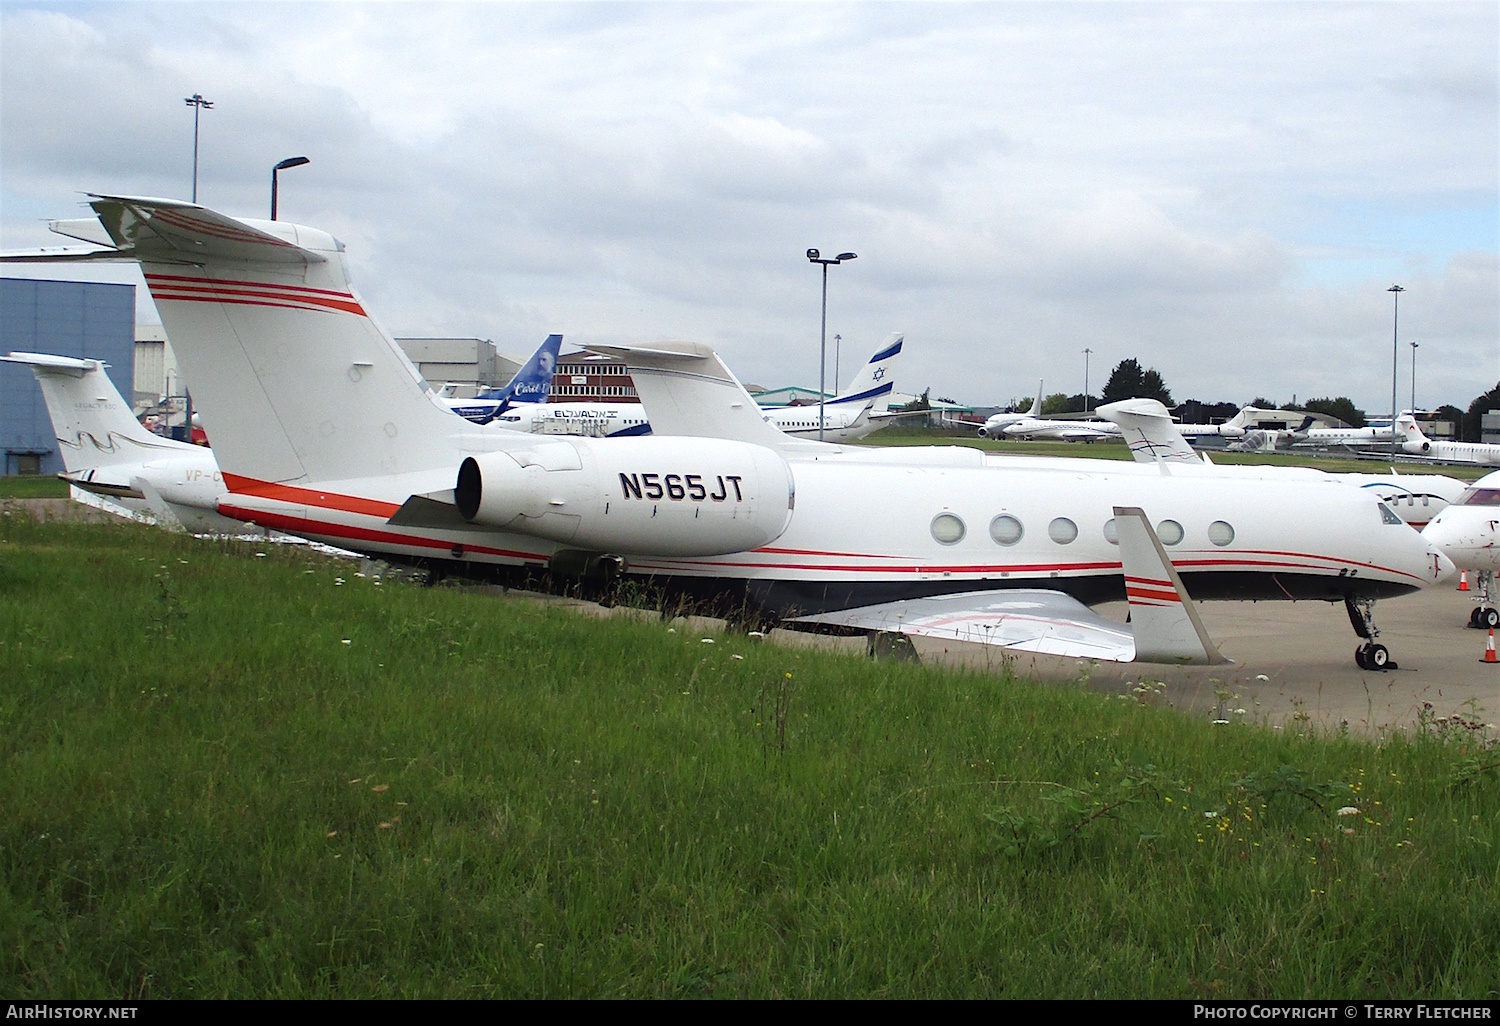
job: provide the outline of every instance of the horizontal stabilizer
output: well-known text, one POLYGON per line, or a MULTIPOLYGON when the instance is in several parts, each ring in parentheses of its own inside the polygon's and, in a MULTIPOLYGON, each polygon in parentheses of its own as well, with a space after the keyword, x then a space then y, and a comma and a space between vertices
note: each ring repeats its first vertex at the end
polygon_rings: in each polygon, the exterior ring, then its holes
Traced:
POLYGON ((775 426, 767 422, 758 405, 710 346, 693 341, 671 341, 636 345, 588 345, 590 351, 624 360, 650 422, 653 435, 692 436, 736 440, 762 445, 780 452, 792 441, 775 426))
POLYGON ((91 194, 91 205, 96 212, 100 228, 88 228, 78 219, 51 222, 52 231, 86 241, 113 244, 118 254, 156 263, 197 265, 209 260, 230 260, 273 265, 305 265, 325 262, 326 257, 313 249, 328 249, 325 233, 315 232, 312 249, 299 247, 299 226, 281 222, 253 222, 232 218, 193 203, 162 199, 91 194))
POLYGON ((30 366, 36 374, 59 374, 79 378, 101 366, 98 361, 57 355, 14 351, 0 358, 0 361, 30 366))

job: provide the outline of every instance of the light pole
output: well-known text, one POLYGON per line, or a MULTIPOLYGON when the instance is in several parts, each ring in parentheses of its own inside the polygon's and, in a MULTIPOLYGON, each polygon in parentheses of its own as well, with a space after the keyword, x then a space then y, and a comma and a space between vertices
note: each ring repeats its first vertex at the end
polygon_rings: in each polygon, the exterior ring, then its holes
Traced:
POLYGON ((196 93, 183 101, 194 108, 194 137, 192 191, 192 201, 196 204, 197 198, 199 143, 199 121, 200 111, 205 108, 211 109, 213 105, 212 101, 205 100, 200 94, 196 93))
POLYGON ((1411 341, 1410 346, 1412 351, 1411 372, 1411 408, 1413 417, 1415 417, 1417 408, 1415 401, 1415 377, 1416 353, 1418 346, 1418 341, 1411 341))
POLYGON ((820 391, 819 414, 819 442, 824 440, 824 420, 826 392, 826 324, 827 290, 827 272, 829 264, 838 264, 846 260, 857 259, 857 254, 850 252, 843 253, 834 258, 821 258, 819 250, 810 247, 805 253, 810 262, 822 265, 822 325, 820 335, 820 391))
POLYGON ((1092 351, 1090 347, 1083 350, 1085 357, 1085 381, 1084 404, 1084 414, 1089 413, 1089 357, 1092 351))
POLYGON ((1391 428, 1391 450, 1393 459, 1397 452, 1396 430, 1397 404, 1397 369, 1399 349, 1398 338, 1399 314, 1399 295, 1404 289, 1398 284, 1394 284, 1387 291, 1393 294, 1393 375, 1390 430, 1391 428))
POLYGON ((278 201, 278 175, 280 170, 303 165, 310 163, 310 159, 304 155, 285 159, 274 165, 272 174, 271 207, 270 219, 273 221, 277 220, 278 201))

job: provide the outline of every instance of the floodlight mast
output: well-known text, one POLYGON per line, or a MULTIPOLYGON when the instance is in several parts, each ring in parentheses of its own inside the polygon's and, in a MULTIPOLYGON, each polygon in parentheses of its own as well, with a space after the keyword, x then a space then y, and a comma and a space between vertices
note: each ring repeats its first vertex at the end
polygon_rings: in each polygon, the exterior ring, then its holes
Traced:
POLYGON ((857 254, 850 252, 843 253, 834 258, 821 258, 819 249, 809 248, 805 253, 810 262, 822 265, 822 317, 820 337, 820 364, 819 441, 824 441, 826 385, 826 319, 827 297, 827 271, 830 264, 839 264, 846 260, 857 259, 857 254))
POLYGON ((198 168, 199 162, 199 119, 200 111, 205 108, 212 109, 213 102, 205 99, 200 95, 196 93, 184 100, 185 104, 194 107, 194 136, 193 159, 192 192, 192 202, 197 203, 198 168))
POLYGON ((1393 366, 1391 416, 1390 424, 1391 436, 1391 447, 1392 459, 1397 455, 1396 423, 1397 413, 1397 383, 1399 348, 1398 336, 1399 318, 1399 294, 1405 290, 1398 284, 1394 284, 1387 291, 1393 294, 1393 366))

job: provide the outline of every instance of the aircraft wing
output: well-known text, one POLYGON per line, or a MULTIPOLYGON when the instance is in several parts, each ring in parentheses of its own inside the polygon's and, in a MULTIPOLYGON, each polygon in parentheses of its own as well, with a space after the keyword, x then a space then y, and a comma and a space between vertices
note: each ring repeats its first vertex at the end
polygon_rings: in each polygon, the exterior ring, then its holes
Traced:
POLYGON ((848 628, 868 632, 890 632, 988 644, 1025 652, 1125 662, 1135 659, 1135 640, 1128 627, 1102 618, 1077 600, 1061 592, 1042 590, 972 592, 893 602, 793 619, 789 622, 848 628))
POLYGON ((905 600, 791 619, 791 623, 831 626, 877 633, 901 633, 994 645, 1016 651, 1120 662, 1140 661, 1213 665, 1228 662, 1208 635, 1185 588, 1149 520, 1139 507, 1114 507, 1114 512, 1131 627, 1104 619, 1071 596, 1052 590, 981 591, 905 600))

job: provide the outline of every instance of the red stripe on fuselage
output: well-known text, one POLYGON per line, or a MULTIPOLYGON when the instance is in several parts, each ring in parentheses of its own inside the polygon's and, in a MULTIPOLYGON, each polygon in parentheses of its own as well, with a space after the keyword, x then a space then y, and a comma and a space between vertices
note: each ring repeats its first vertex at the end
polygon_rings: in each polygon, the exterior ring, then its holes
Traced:
POLYGON ((399 505, 383 501, 264 481, 227 473, 222 475, 226 486, 232 494, 266 498, 295 504, 308 505, 388 519, 400 509, 399 505))

